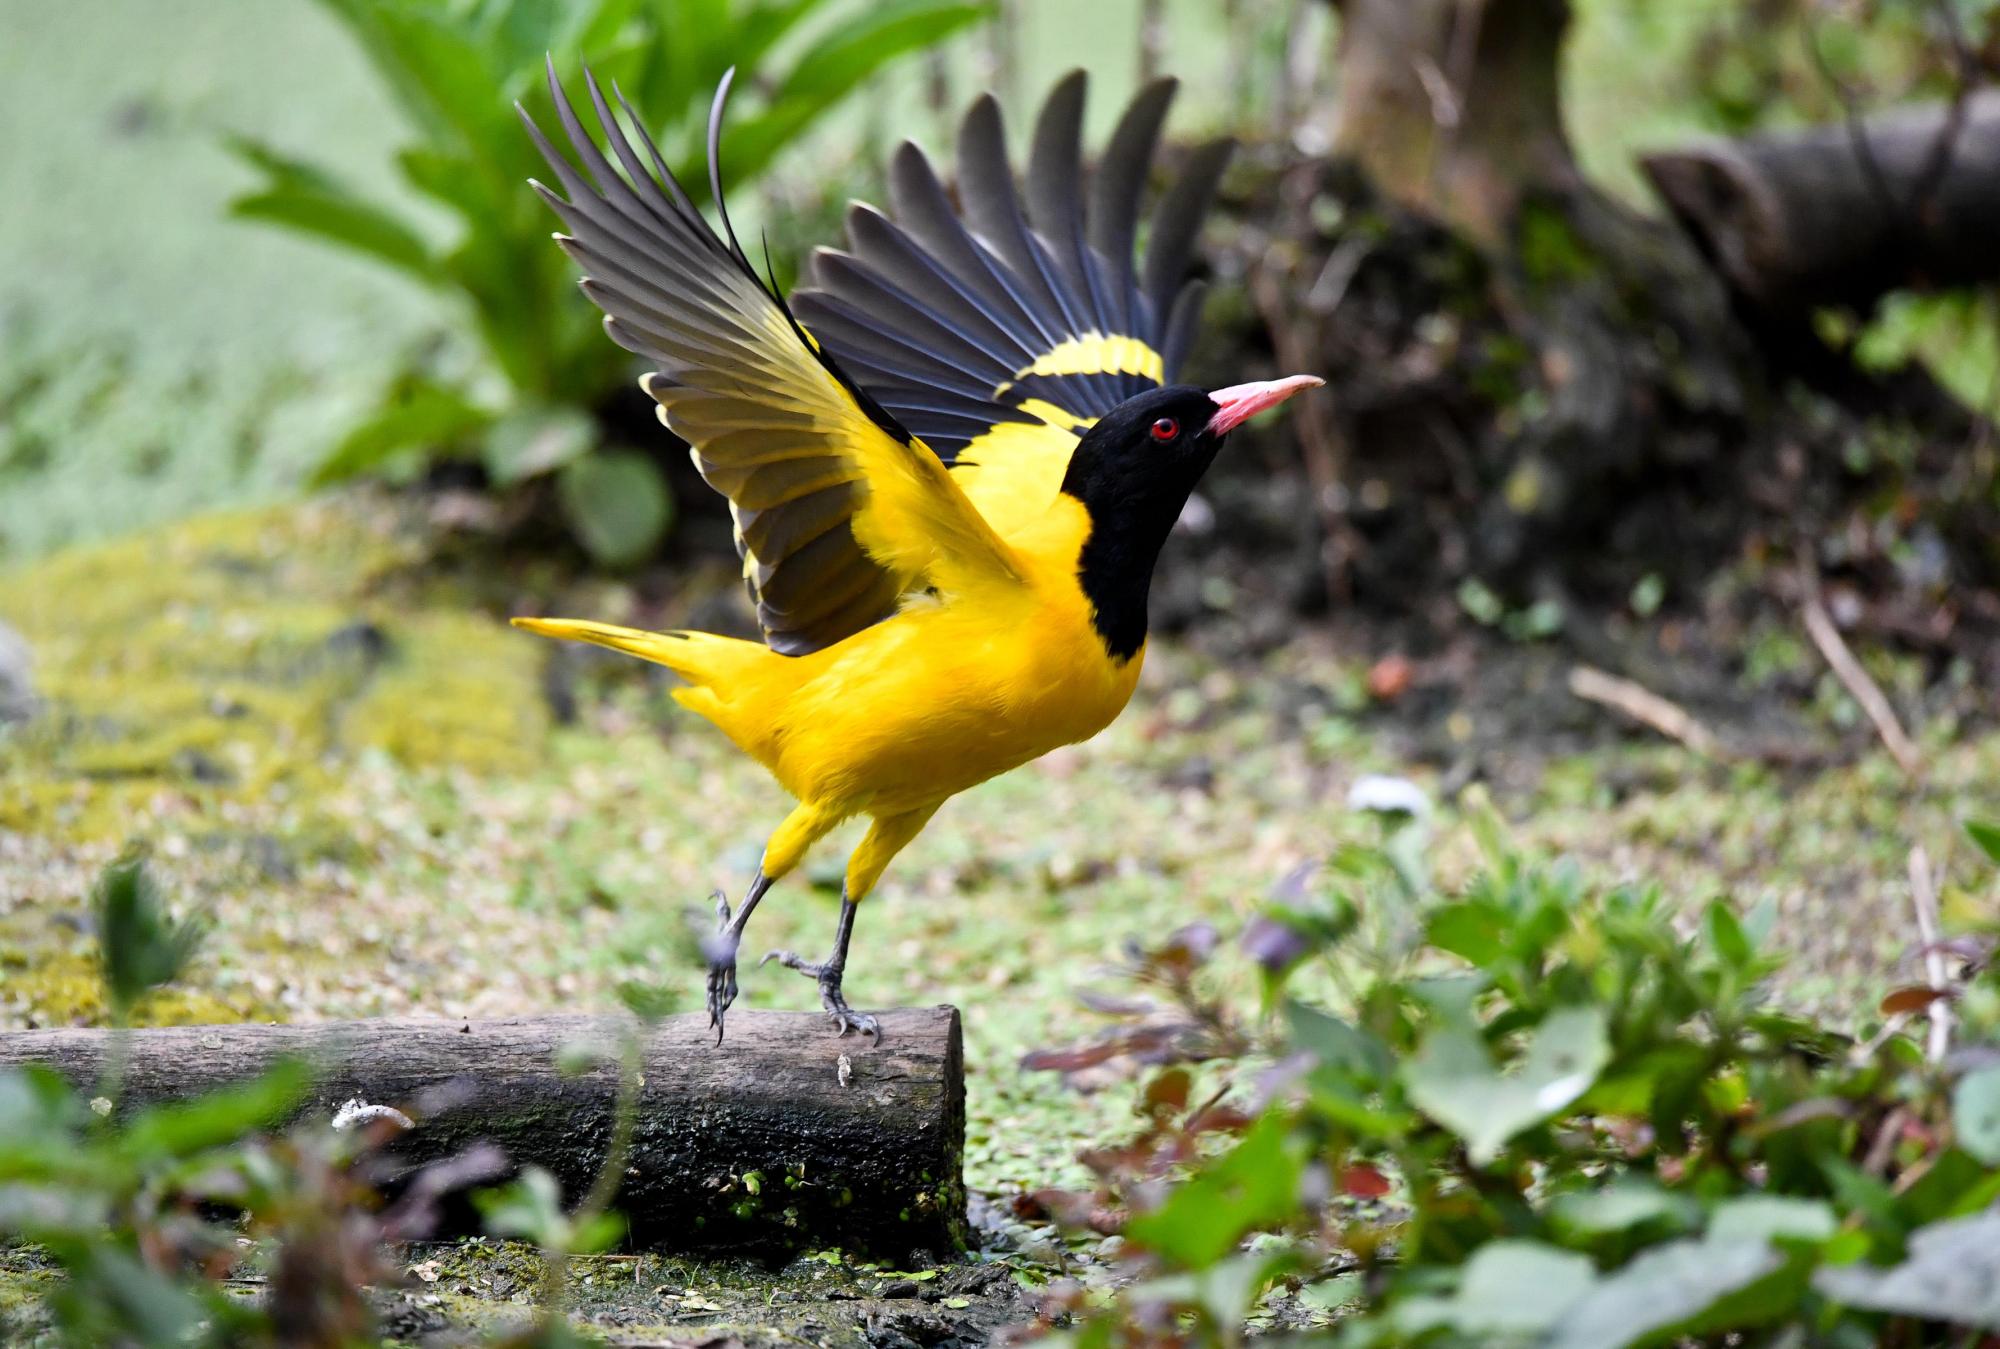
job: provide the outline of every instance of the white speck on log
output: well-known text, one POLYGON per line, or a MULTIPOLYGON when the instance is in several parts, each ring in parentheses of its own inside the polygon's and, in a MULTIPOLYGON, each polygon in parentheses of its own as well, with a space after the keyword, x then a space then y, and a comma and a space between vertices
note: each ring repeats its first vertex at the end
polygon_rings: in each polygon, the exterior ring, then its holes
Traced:
POLYGON ((843 1087, 850 1085, 853 1069, 852 1061, 847 1054, 843 1053, 838 1056, 837 1069, 837 1077, 839 1084, 843 1087))
POLYGON ((402 1129, 414 1128, 414 1122, 404 1113, 390 1106, 370 1104, 359 1098, 351 1098, 340 1106, 336 1112, 331 1123, 334 1130, 343 1132, 379 1119, 391 1119, 402 1129))

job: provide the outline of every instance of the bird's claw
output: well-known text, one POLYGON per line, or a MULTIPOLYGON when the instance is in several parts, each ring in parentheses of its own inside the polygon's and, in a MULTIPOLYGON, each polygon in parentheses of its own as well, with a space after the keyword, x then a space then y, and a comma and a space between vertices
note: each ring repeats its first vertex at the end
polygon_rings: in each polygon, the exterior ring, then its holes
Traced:
MULTIPOLYGON (((858 1031, 870 1037, 871 1047, 878 1047, 881 1041, 881 1031, 878 1019, 871 1014, 856 1013, 846 1006, 843 1000, 838 1007, 828 1007, 828 1015, 839 1027, 838 1035, 845 1037, 852 1031, 858 1031)), ((823 992, 822 1002, 827 1002, 823 992)))
POLYGON ((786 967, 815 978, 818 984, 822 1005, 828 1017, 838 1028, 838 1034, 844 1036, 857 1031, 871 1037, 871 1046, 879 1046, 882 1034, 878 1019, 872 1015, 853 1011, 846 1001, 842 989, 843 970, 837 965, 809 962, 789 950, 772 950, 759 961, 760 966, 776 961, 786 967))
POLYGON ((717 1031, 717 1046, 723 1042, 725 1015, 738 993, 735 964, 733 960, 726 964, 710 965, 707 984, 707 1007, 710 1017, 709 1026, 717 1031))
POLYGON ((709 1026, 717 1031, 717 1047, 723 1043, 726 1013, 738 995, 736 968, 737 939, 729 927, 731 912, 725 895, 718 889, 713 895, 718 917, 718 931, 706 944, 709 956, 706 1003, 710 1018, 709 1026))

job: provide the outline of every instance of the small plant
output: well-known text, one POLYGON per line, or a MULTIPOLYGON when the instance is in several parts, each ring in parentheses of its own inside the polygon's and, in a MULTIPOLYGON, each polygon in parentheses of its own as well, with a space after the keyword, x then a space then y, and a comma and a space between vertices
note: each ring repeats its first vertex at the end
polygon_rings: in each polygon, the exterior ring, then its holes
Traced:
MULTIPOLYGON (((375 1314, 364 1295, 367 1286, 392 1283, 400 1273, 387 1248, 428 1235, 446 1192, 493 1178, 505 1165, 496 1149, 477 1146, 408 1180, 395 1202, 385 1205, 371 1180, 369 1160, 400 1126, 389 1118, 346 1130, 308 1123, 269 1133, 298 1109, 310 1084, 305 1064, 282 1060, 254 1081, 182 1102, 121 1109, 119 1077, 130 1018, 144 997, 181 978, 202 937, 199 925, 173 920, 143 859, 132 855, 105 869, 94 896, 106 997, 116 1031, 94 1091, 79 1092, 46 1067, 0 1072, 0 1245, 28 1242, 58 1273, 42 1309, 66 1344, 352 1346, 375 1342, 375 1314), (247 1267, 262 1271, 268 1296, 254 1302, 231 1295, 225 1281, 247 1267)), ((0 1313, 0 1341, 20 1343, 33 1329, 0 1313)))
POLYGON ((498 384, 416 370, 403 377, 379 412, 346 435, 318 468, 318 481, 336 481, 418 456, 477 458, 497 485, 558 473, 557 500, 578 539, 606 564, 627 563, 649 554, 671 522, 672 501, 652 458, 602 444, 593 412, 627 375, 625 358, 602 335, 594 311, 575 295, 572 263, 548 242, 553 221, 526 181, 547 172, 515 116, 517 100, 547 126, 555 121, 542 80, 545 59, 567 71, 586 61, 648 118, 691 194, 706 191, 707 173, 696 171, 703 114, 724 70, 739 66, 743 95, 723 136, 721 161, 729 182, 753 177, 846 96, 896 58, 934 43, 983 16, 985 5, 957 0, 899 0, 867 5, 801 0, 319 0, 365 51, 417 136, 396 158, 406 183, 456 218, 455 235, 441 244, 421 221, 353 189, 320 167, 245 135, 229 145, 260 176, 260 186, 233 202, 233 213, 305 233, 393 268, 463 302, 498 384))
MULTIPOLYGON (((1401 812, 1384 847, 1342 852, 1316 883, 1298 877, 1244 936, 1265 992, 1263 1017, 1203 992, 1214 940, 1185 933, 1138 957, 1131 972, 1166 996, 1097 1001, 1118 1018, 1097 1040, 1038 1060, 1072 1074, 1121 1062, 1148 1074, 1137 1137, 1086 1156, 1101 1180, 1094 1192, 1034 1195, 1027 1203, 1074 1227, 1122 1236, 1132 1279, 1112 1301, 1058 1291, 1048 1308, 1079 1344, 1236 1343, 1263 1295, 1282 1286, 1294 1323, 1316 1312, 1345 1346, 1534 1346, 1975 1344, 2000 1325, 2000 1085, 2000 984, 1990 973, 1991 933, 1922 944, 1958 972, 1886 999, 1881 1024, 1856 1037, 1774 1007, 1765 983, 1781 962, 1767 944, 1772 917, 1717 901, 1686 926, 1650 887, 1589 887, 1573 867, 1534 865, 1512 852, 1494 820, 1480 822, 1487 869, 1460 891, 1441 895, 1408 864, 1425 819, 1401 812), (1956 1039, 1929 1052, 1902 1027, 1950 1008, 1956 1039)), ((1973 840, 2000 862, 2000 828, 1973 825, 1973 840)))

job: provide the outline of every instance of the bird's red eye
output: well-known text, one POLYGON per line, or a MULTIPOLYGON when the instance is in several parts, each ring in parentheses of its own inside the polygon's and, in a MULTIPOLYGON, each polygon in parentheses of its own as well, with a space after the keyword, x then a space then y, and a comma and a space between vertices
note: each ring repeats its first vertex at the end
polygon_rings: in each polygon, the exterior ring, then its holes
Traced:
POLYGON ((1155 440, 1164 442, 1173 440, 1179 434, 1179 426, 1177 421, 1173 418, 1168 417, 1160 419, 1153 423, 1150 429, 1150 433, 1155 440))

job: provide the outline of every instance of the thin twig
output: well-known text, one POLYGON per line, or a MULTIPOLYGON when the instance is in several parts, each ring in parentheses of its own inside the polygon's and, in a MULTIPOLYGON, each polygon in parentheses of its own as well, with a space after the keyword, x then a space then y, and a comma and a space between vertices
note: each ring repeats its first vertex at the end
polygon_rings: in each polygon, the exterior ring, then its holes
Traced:
POLYGON ((1953 0, 1934 0, 1933 7, 1938 13, 1952 52, 1956 79, 1946 118, 1926 153, 1925 159, 1913 182, 1906 210, 1919 227, 1927 226, 1935 203, 1934 199, 1950 169, 1954 151, 1964 126, 1968 104, 1981 75, 1979 58, 1972 50, 1953 0))
POLYGON ((1878 1179, 1886 1170, 1892 1157, 1895 1144, 1899 1139, 1909 1118, 1908 1107, 1898 1106, 1889 1112, 1880 1125, 1862 1164, 1862 1172, 1878 1179))
POLYGON ((1816 570, 1809 558, 1801 566, 1804 622, 1808 633, 1838 679, 1871 720, 1885 747, 1907 775, 1915 777, 1922 771, 1921 755, 1901 724, 1886 696, 1858 661, 1839 633, 1821 598, 1816 570))
POLYGON ((1909 859, 1909 872, 1912 900, 1922 950, 1927 983, 1936 994, 1927 1009, 1929 1028, 1926 1053, 1929 1062, 1937 1064, 1943 1061, 1948 1051, 1954 1015, 1947 993, 1947 975, 1941 941, 1939 907, 1935 879, 1926 850, 1920 845, 1912 849, 1909 859))
POLYGON ((1720 759, 1728 757, 1728 752, 1709 728, 1680 705, 1637 684, 1588 665, 1578 665, 1571 670, 1568 682, 1570 690, 1577 697, 1611 708, 1707 757, 1720 759))
POLYGON ((1907 225, 1901 203, 1890 186, 1868 136, 1859 96, 1834 72, 1821 43, 1818 26, 1809 26, 1804 41, 1815 69, 1841 106, 1845 130, 1858 167, 1890 233, 1899 238, 1906 233, 1907 225))
POLYGON ((1870 1039, 1856 1046, 1850 1054, 1850 1062, 1858 1066, 1867 1062, 1891 1039, 1900 1033, 1912 1018, 1908 1012, 1896 1012, 1887 1017, 1882 1025, 1870 1039))

